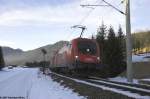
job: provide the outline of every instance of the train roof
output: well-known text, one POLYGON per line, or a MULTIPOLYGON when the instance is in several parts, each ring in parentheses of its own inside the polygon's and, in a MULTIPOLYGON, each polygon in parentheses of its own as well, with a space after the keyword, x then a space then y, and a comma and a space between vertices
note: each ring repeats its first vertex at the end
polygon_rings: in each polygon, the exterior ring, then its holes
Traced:
POLYGON ((92 40, 88 38, 84 38, 78 37, 79 38, 72 39, 72 41, 75 40, 92 40))
POLYGON ((95 39, 86 38, 82 38, 78 37, 79 38, 72 39, 71 42, 74 41, 79 41, 77 40, 81 41, 79 40, 91 41, 91 40, 95 41, 95 39))

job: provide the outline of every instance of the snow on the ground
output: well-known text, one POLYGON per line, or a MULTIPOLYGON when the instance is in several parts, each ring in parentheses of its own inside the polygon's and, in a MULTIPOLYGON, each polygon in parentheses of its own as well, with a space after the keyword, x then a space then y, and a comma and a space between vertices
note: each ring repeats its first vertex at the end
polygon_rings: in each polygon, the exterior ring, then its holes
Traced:
POLYGON ((141 80, 146 81, 150 82, 150 78, 145 78, 147 79, 143 79, 141 80))
MULTIPOLYGON (((121 76, 113 78, 107 78, 111 81, 115 81, 117 82, 130 83, 126 80, 128 79, 124 77, 119 77, 121 76)), ((133 83, 138 84, 138 80, 137 79, 133 79, 133 83)))
POLYGON ((149 58, 145 58, 145 57, 150 56, 150 53, 148 53, 144 54, 132 55, 132 62, 145 62, 150 61, 150 59, 149 58))
POLYGON ((20 68, 16 68, 10 69, 6 68, 2 71, 0 71, 0 97, 23 97, 18 99, 85 99, 85 97, 81 96, 80 96, 76 93, 71 90, 71 89, 63 87, 59 83, 55 82, 51 79, 51 77, 43 75, 38 73, 38 69, 20 68))
POLYGON ((5 67, 5 69, 4 67, 2 71, 0 71, 0 82, 10 78, 14 76, 19 74, 19 73, 23 71, 20 71, 24 69, 22 68, 21 68, 8 69, 8 67, 7 67, 5 67))
POLYGON ((88 82, 76 79, 68 77, 62 75, 56 74, 57 75, 70 79, 76 82, 85 84, 96 87, 101 88, 101 89, 110 91, 122 94, 127 96, 130 97, 137 99, 150 99, 150 96, 142 96, 138 94, 129 92, 130 91, 124 91, 120 89, 112 88, 107 87, 102 85, 99 85, 88 82))

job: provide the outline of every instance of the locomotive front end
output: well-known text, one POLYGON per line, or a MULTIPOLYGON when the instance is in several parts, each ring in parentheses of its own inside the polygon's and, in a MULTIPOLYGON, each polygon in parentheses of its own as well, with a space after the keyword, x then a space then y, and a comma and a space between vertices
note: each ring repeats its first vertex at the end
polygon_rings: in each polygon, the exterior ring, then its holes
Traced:
POLYGON ((96 42, 96 41, 89 39, 79 39, 76 43, 76 53, 74 57, 75 59, 75 66, 80 69, 94 69, 98 68, 99 65, 101 61, 99 55, 100 55, 99 50, 99 48, 96 42))

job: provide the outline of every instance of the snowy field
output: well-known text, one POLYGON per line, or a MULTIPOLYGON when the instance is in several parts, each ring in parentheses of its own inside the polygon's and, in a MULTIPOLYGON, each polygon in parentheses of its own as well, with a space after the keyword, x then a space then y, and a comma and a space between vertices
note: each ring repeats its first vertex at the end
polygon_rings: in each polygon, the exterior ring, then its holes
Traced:
POLYGON ((6 68, 2 70, 4 71, 0 71, 0 99, 36 99, 85 99, 85 97, 81 96, 80 96, 76 93, 74 93, 71 89, 63 87, 59 83, 55 82, 50 78, 52 77, 45 76, 39 73, 38 69, 20 68, 8 69, 6 68))
POLYGON ((148 54, 144 54, 132 55, 132 61, 135 62, 145 62, 150 61, 150 58, 146 58, 146 57, 150 57, 150 53, 146 53, 148 54))

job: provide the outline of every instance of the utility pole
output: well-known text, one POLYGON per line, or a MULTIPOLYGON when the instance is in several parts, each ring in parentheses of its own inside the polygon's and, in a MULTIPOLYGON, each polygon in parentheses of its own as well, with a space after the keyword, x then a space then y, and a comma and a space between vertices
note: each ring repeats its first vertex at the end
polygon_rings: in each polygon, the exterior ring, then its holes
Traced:
POLYGON ((131 34, 131 30, 130 15, 130 0, 126 0, 126 48, 127 62, 127 76, 128 82, 133 82, 133 70, 132 67, 133 69, 132 64, 132 47, 131 34))
POLYGON ((124 15, 125 15, 126 19, 126 56, 127 60, 126 58, 127 62, 127 76, 128 82, 133 82, 133 76, 132 61, 132 45, 131 41, 132 43, 131 36, 131 31, 130 16, 130 0, 123 0, 122 3, 125 1, 126 1, 126 12, 125 13, 108 2, 104 0, 101 0, 107 5, 88 5, 90 4, 86 5, 81 5, 82 7, 93 6, 100 6, 105 7, 103 6, 107 7, 108 6, 114 9, 124 15))

